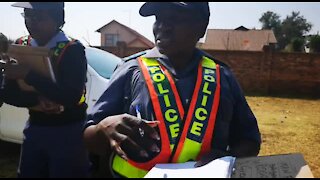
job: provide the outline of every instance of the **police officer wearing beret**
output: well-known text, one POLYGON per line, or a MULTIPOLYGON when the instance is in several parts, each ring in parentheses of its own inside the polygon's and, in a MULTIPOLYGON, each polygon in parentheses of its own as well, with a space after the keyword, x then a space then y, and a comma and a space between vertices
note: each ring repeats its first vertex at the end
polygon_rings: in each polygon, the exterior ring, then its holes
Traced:
POLYGON ((45 47, 50 49, 54 52, 50 60, 55 73, 56 82, 40 75, 26 67, 21 67, 19 64, 15 66, 8 66, 6 69, 6 83, 3 95, 4 101, 9 104, 19 107, 27 107, 30 115, 24 130, 24 137, 21 151, 20 162, 18 170, 18 177, 26 178, 63 178, 88 177, 89 173, 89 165, 88 154, 83 142, 82 133, 84 123, 86 115, 87 104, 85 102, 85 87, 87 67, 87 61, 85 55, 84 47, 78 40, 70 38, 61 30, 64 24, 64 2, 18 2, 11 6, 24 8, 23 15, 26 27, 30 35, 18 39, 16 43, 21 45, 37 47, 45 47), (20 89, 20 83, 18 83, 22 78, 26 84, 33 87, 36 91, 25 91, 20 89))
POLYGON ((237 157, 252 156, 257 156, 259 152, 261 143, 260 134, 256 119, 250 108, 240 87, 229 67, 196 47, 196 43, 205 34, 210 14, 208 2, 147 2, 140 8, 140 13, 143 17, 154 15, 156 20, 153 26, 156 47, 148 51, 143 55, 138 55, 127 60, 120 66, 115 71, 106 90, 89 114, 84 136, 87 146, 92 152, 110 155, 109 167, 113 176, 118 177, 143 177, 156 163, 182 163, 188 161, 198 161, 197 166, 200 166, 216 158, 228 155, 237 157))

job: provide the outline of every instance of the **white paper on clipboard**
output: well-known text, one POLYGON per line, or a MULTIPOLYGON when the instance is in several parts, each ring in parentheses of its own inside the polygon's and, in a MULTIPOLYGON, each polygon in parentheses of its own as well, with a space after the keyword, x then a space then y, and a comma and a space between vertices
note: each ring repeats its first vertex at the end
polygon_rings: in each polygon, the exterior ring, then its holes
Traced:
POLYGON ((212 161, 205 165, 200 167, 195 167, 193 166, 197 163, 195 161, 180 163, 158 164, 149 171, 144 178, 230 178, 231 176, 232 169, 235 159, 235 157, 229 156, 225 156, 212 161))

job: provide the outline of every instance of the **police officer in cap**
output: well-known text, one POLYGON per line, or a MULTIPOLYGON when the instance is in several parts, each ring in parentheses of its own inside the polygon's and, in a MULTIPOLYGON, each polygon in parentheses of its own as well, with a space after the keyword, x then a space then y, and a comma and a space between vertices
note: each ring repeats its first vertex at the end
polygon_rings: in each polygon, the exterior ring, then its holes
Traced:
POLYGON ((84 137, 88 147, 93 152, 111 155, 109 167, 113 175, 117 177, 144 177, 155 164, 162 163, 181 163, 189 161, 198 161, 197 166, 202 165, 213 159, 228 155, 239 157, 258 155, 261 141, 259 130, 256 119, 252 112, 238 83, 228 66, 196 47, 196 43, 205 34, 210 14, 208 2, 147 2, 140 8, 140 15, 145 16, 155 15, 156 20, 153 26, 156 47, 147 51, 144 55, 140 54, 129 59, 116 69, 106 90, 89 113, 84 137))
POLYGON ((10 66, 6 68, 6 76, 7 80, 3 95, 6 103, 19 107, 27 107, 30 115, 24 130, 24 137, 18 172, 18 177, 53 178, 58 178, 67 177, 71 178, 78 177, 88 177, 89 173, 89 164, 87 152, 83 142, 82 134, 83 126, 86 115, 87 104, 85 102, 85 87, 87 67, 87 61, 85 55, 84 47, 78 40, 68 37, 62 30, 64 23, 64 2, 18 2, 11 6, 24 8, 23 15, 26 27, 30 35, 19 38, 16 43, 24 46, 41 47, 46 47, 54 52, 50 59, 55 74, 56 82, 39 74, 31 69, 20 65, 10 66), (25 91, 20 89, 21 81, 28 85, 33 87, 35 91, 25 91))

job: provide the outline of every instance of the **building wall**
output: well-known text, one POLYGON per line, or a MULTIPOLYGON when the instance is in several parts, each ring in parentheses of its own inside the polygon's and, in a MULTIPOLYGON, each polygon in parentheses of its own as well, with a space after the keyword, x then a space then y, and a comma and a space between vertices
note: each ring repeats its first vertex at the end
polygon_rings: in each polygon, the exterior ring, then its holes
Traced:
POLYGON ((140 41, 135 41, 131 43, 130 42, 130 47, 135 48, 145 48, 146 46, 146 44, 145 44, 140 41))
POLYGON ((128 48, 124 46, 120 47, 95 47, 103 50, 104 50, 113 54, 119 57, 123 58, 134 54, 148 49, 150 48, 133 47, 128 48))
POLYGON ((123 41, 127 43, 132 41, 137 37, 131 33, 126 29, 122 26, 116 23, 111 24, 113 25, 108 26, 108 28, 102 29, 101 32, 101 46, 105 46, 105 34, 119 34, 119 41, 123 41))
POLYGON ((229 65, 236 76, 245 93, 260 93, 268 95, 289 95, 320 98, 320 54, 298 53, 286 53, 264 52, 227 51, 206 51, 210 54, 229 65))

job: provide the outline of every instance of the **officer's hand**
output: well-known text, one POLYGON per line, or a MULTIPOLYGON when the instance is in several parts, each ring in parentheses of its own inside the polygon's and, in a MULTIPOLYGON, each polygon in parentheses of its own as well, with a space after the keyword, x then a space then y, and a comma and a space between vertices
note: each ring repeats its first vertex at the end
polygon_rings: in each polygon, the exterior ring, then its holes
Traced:
POLYGON ((35 111, 40 111, 49 114, 59 114, 63 112, 65 107, 52 101, 42 96, 38 97, 39 103, 38 105, 31 108, 29 108, 35 111))
POLYGON ((9 41, 8 39, 4 34, 0 33, 0 53, 6 53, 8 51, 9 45, 9 41))
POLYGON ((30 67, 28 67, 28 66, 17 63, 7 63, 5 67, 5 68, 6 77, 9 79, 14 79, 12 80, 20 79, 24 79, 29 72, 30 71, 30 67))
POLYGON ((120 156, 125 159, 130 159, 139 162, 144 162, 149 160, 157 155, 160 151, 160 137, 156 130, 152 128, 157 126, 158 121, 152 121, 151 123, 131 115, 127 114, 123 114, 121 115, 109 116, 103 120, 96 126, 99 133, 103 133, 104 137, 105 137, 109 140, 111 148, 120 156))
POLYGON ((208 163, 214 160, 225 156, 229 156, 229 153, 228 152, 216 149, 212 149, 214 150, 211 150, 211 152, 206 154, 201 157, 199 161, 197 161, 197 162, 194 166, 196 167, 200 167, 207 164, 208 163))
POLYGON ((10 57, 5 53, 0 53, 0 68, 5 68, 5 67, 8 61, 9 62, 10 61, 10 57))

